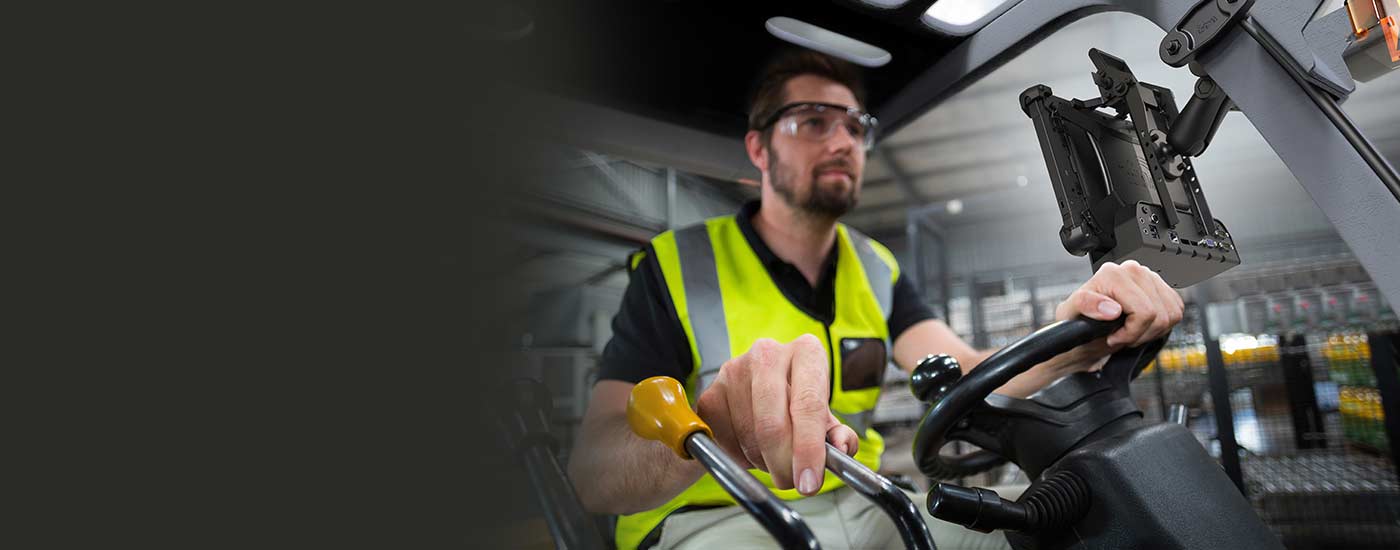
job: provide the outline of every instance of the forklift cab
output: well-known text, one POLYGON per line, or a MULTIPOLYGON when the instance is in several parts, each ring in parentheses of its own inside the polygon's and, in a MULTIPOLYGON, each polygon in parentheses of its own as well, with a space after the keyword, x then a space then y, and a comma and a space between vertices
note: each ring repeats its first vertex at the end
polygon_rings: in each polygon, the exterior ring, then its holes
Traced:
MULTIPOLYGON (((1397 78, 1389 72, 1400 65, 1399 4, 1273 0, 1100 0, 960 2, 956 0, 835 0, 827 2, 697 2, 679 1, 539 2, 529 14, 529 31, 508 40, 532 61, 507 78, 508 85, 528 97, 529 112, 518 113, 542 134, 588 149, 673 167, 714 180, 751 183, 757 174, 744 154, 745 102, 753 73, 778 49, 796 47, 819 50, 866 67, 868 110, 879 119, 880 136, 889 137, 1064 27, 1095 13, 1124 12, 1152 23, 1162 34, 1142 37, 1160 49, 1160 63, 1192 74, 1198 84, 1182 107, 1171 101, 1170 91, 1132 78, 1132 71, 1110 52, 1063 52, 1083 61, 1101 96, 1058 97, 1038 79, 1025 81, 1020 103, 994 106, 1029 116, 1023 127, 998 130, 1038 136, 1062 219, 1060 238, 1067 252, 1088 256, 1093 264, 1133 257, 1190 287, 1250 258, 1223 227, 1232 213, 1210 209, 1205 197, 1224 182, 1191 170, 1190 157, 1210 154, 1209 143, 1222 118, 1237 110, 1243 114, 1347 244, 1390 303, 1400 303, 1400 255, 1393 240, 1400 223, 1400 179, 1383 154, 1341 107, 1361 79, 1397 78), (1102 135, 1077 139, 1057 128, 1077 120, 1080 126, 1121 130, 1129 147, 1101 147, 1102 135), (1130 202, 1106 203, 1124 197, 1130 183, 1149 190, 1130 202), (1117 173, 1107 167, 1140 160, 1144 169, 1117 173), (1051 115, 1076 111, 1102 120, 1051 115), (1098 166, 1096 175, 1063 166, 1098 166)), ((931 408, 928 433, 920 461, 925 473, 959 474, 958 464, 986 464, 985 457, 937 458, 944 439, 975 402, 984 404, 991 387, 957 407, 931 408)), ((1073 548, 1074 541, 1059 535, 1019 541, 1023 548, 1073 548)), ((1115 369, 1122 387, 1147 364, 1140 356, 1115 369)), ((1016 442, 998 440, 1004 432, 977 442, 1013 455, 1016 442)), ((1239 461, 1226 453, 1223 470, 1238 484, 1239 461)), ((1125 438, 1181 439, 1160 431, 1125 434, 1125 438)), ((1035 472, 1055 470, 1052 458, 1036 457, 1035 472)), ((945 490, 945 501, 983 498, 945 490)), ((1108 391, 1064 384, 1061 393, 1108 391)), ((1162 539, 1165 547, 1192 540, 1185 537, 1162 539)), ((1223 495, 1218 484, 1198 494, 1223 495)), ((1019 404, 991 403, 1004 412, 1019 404)), ((912 192, 908 207, 921 206, 912 192)), ((1113 453, 1099 449, 1094 461, 1113 453)))

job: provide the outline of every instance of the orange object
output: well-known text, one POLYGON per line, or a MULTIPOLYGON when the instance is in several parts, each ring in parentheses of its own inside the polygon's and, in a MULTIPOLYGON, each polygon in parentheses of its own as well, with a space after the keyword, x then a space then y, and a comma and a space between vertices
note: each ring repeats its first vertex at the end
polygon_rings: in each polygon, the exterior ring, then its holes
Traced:
POLYGON ((1366 37, 1369 33, 1370 20, 1374 18, 1374 4, 1368 0, 1360 3, 1356 3, 1351 0, 1346 1, 1346 7, 1355 35, 1358 39, 1366 37))
POLYGON ((692 434, 702 432, 713 439, 713 432, 690 407, 683 386, 672 377, 658 376, 646 379, 636 385, 631 392, 627 408, 627 419, 632 431, 642 438, 661 442, 669 447, 684 460, 692 458, 685 448, 684 442, 692 434))
MULTIPOLYGON (((1397 31, 1397 15, 1391 15, 1381 20, 1380 25, 1383 30, 1385 39, 1391 58, 1392 62, 1400 63, 1400 31, 1397 31)), ((1400 11, 1400 7, 1397 7, 1397 11, 1400 11)))

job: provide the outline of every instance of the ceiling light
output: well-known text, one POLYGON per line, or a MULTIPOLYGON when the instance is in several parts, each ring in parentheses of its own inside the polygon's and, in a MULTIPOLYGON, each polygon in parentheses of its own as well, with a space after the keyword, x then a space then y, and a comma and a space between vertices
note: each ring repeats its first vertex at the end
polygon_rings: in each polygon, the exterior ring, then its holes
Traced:
POLYGON ((889 9, 899 7, 906 3, 907 0, 860 0, 865 4, 881 8, 889 9))
POLYGON ((1021 187, 1025 187, 1029 184, 1028 178, 1024 175, 1018 175, 1016 179, 1017 186, 1021 187))
POLYGON ((786 17, 774 17, 767 20, 765 26, 771 34, 782 40, 846 60, 861 66, 875 68, 886 64, 893 58, 888 51, 829 30, 798 20, 786 17))
POLYGON ((944 33, 960 36, 971 34, 1021 0, 938 0, 926 11, 922 18, 925 24, 944 33))
POLYGON ((952 215, 956 215, 960 213, 963 209, 963 204, 961 200, 957 199, 953 199, 948 201, 945 205, 947 212, 952 215))

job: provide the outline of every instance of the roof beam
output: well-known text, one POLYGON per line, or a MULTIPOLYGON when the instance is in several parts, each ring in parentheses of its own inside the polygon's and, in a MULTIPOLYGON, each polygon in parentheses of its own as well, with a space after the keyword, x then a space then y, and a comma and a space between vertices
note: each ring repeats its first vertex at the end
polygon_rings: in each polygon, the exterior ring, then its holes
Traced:
POLYGON ((927 202, 914 185, 912 180, 903 168, 889 151, 882 147, 875 150, 876 155, 884 162, 892 175, 892 180, 901 187, 907 199, 917 205, 921 205, 927 202))
POLYGON ((584 150, 580 151, 596 169, 603 174, 608 183, 605 187, 610 195, 616 200, 630 208, 632 212, 645 215, 646 213, 636 201, 624 191, 626 187, 619 174, 613 168, 609 160, 602 155, 591 151, 584 150))

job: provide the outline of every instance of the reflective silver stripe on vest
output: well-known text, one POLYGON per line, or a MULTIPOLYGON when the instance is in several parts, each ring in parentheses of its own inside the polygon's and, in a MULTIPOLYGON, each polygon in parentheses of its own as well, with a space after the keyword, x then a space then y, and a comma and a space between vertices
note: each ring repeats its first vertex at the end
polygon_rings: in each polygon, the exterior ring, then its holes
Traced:
POLYGON ((676 231, 675 237, 689 317, 695 342, 700 359, 696 397, 711 383, 721 367, 730 357, 730 343, 712 244, 706 225, 701 224, 676 231))
MULTIPOLYGON (((891 314, 893 285, 891 268, 875 251, 868 237, 848 227, 847 231, 857 252, 866 275, 869 286, 877 301, 887 322, 891 314)), ((864 437, 866 428, 871 426, 873 419, 873 408, 872 410, 848 415, 836 415, 853 428, 859 436, 864 437)), ((893 365, 892 343, 887 338, 884 343, 887 351, 887 360, 893 365)))
POLYGON ((888 318, 891 313, 892 293, 893 284, 891 280, 892 271, 889 265, 874 251, 869 238, 851 228, 847 227, 847 231, 856 250, 868 280, 869 285, 877 300, 883 314, 888 318))
POLYGON ((872 426, 874 409, 858 412, 845 414, 832 411, 841 421, 851 427, 861 439, 866 437, 866 430, 872 426))

